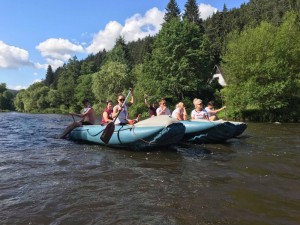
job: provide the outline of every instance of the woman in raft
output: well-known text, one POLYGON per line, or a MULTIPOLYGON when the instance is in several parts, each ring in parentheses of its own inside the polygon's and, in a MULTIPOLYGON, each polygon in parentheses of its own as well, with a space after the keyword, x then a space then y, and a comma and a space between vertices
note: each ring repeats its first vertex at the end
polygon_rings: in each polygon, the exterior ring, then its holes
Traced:
POLYGON ((177 119, 180 120, 187 120, 187 113, 183 102, 179 102, 176 106, 176 108, 172 113, 172 117, 177 119))
POLYGON ((125 97, 121 92, 118 96, 118 100, 117 98, 118 103, 113 109, 112 118, 114 118, 118 115, 119 111, 120 113, 115 122, 115 124, 117 124, 124 125, 129 123, 128 119, 127 121, 128 115, 128 108, 134 104, 135 102, 134 94, 133 93, 133 89, 129 89, 131 90, 131 101, 125 104, 124 104, 123 108, 122 106, 125 100, 125 97))
POLYGON ((166 106, 166 102, 163 98, 159 103, 159 106, 156 111, 157 115, 157 116, 162 115, 171 115, 170 111, 166 106))
POLYGON ((102 118, 101 125, 105 125, 112 121, 113 121, 112 115, 113 113, 113 103, 110 99, 108 102, 107 100, 107 108, 103 111, 102 116, 102 118))
POLYGON ((208 116, 207 112, 204 110, 203 109, 203 104, 201 99, 199 99, 195 98, 193 101, 194 106, 195 104, 195 108, 191 113, 191 118, 194 119, 207 119, 207 120, 209 119, 208 116))

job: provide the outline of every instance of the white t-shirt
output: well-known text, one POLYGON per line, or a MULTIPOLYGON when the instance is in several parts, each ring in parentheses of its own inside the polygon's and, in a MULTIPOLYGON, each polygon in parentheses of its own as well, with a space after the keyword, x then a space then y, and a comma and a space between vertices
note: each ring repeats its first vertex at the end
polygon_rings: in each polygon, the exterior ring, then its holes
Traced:
POLYGON ((195 118, 196 119, 206 119, 205 115, 207 115, 207 112, 204 110, 203 110, 199 112, 198 112, 195 110, 194 109, 191 113, 191 117, 195 118))
MULTIPOLYGON (((128 114, 127 107, 128 106, 124 105, 124 108, 123 108, 115 122, 115 124, 126 123, 128 123, 127 118, 128 114)), ((116 107, 117 109, 119 105, 116 105, 113 109, 114 111, 116 107)))
POLYGON ((210 117, 216 115, 216 113, 210 113, 210 111, 214 111, 214 108, 210 109, 207 107, 205 109, 206 113, 207 111, 208 117, 210 117))
MULTIPOLYGON (((171 115, 170 111, 167 107, 164 112, 159 115, 171 115)), ((157 115, 161 112, 162 112, 162 110, 160 106, 159 109, 158 107, 156 111, 157 115)))
POLYGON ((180 113, 178 114, 183 115, 183 109, 181 112, 179 108, 176 108, 172 113, 172 117, 177 119, 177 113, 180 113))

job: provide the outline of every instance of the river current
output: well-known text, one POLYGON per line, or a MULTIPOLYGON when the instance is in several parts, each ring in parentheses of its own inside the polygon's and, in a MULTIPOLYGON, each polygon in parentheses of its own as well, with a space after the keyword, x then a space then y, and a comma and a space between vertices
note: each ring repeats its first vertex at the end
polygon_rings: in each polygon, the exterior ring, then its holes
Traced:
POLYGON ((250 225, 283 224, 300 225, 300 124, 249 123, 247 129, 241 137, 229 140, 223 144, 182 144, 167 148, 162 148, 144 151, 134 151, 122 149, 115 149, 98 145, 56 139, 52 138, 61 133, 73 118, 66 115, 11 113, 0 113, 0 224, 81 224, 203 224, 207 225, 220 224, 241 224, 250 225))

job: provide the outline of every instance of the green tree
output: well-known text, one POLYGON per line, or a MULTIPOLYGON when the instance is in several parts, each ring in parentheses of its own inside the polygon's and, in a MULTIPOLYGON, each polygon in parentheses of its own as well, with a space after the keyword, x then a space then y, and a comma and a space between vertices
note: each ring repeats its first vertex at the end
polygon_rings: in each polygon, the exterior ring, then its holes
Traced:
POLYGON ((156 38, 154 43, 154 47, 152 54, 144 64, 145 80, 149 89, 156 89, 155 93, 159 96, 166 96, 166 94, 170 94, 174 96, 175 100, 181 100, 189 97, 190 99, 195 97, 195 93, 200 94, 204 94, 204 91, 210 70, 210 61, 208 49, 208 41, 199 30, 197 25, 186 20, 182 21, 178 19, 172 19, 169 23, 165 23, 156 38))
POLYGON ((183 16, 183 19, 186 19, 198 25, 201 32, 202 33, 204 33, 203 21, 202 20, 200 17, 200 14, 199 9, 196 3, 196 0, 188 0, 186 4, 185 5, 185 12, 183 16))
POLYGON ((119 37, 116 41, 116 43, 113 49, 108 53, 107 57, 107 61, 118 62, 122 64, 124 64, 128 65, 129 59, 128 47, 127 46, 123 37, 119 37))
POLYGON ((7 90, 6 85, 6 83, 1 83, 0 86, 0 93, 2 93, 7 90))
POLYGON ((122 64, 119 62, 107 62, 106 64, 102 66, 100 71, 93 74, 93 80, 92 89, 96 99, 100 104, 104 104, 108 99, 114 100, 117 96, 117 94, 127 89, 129 89, 130 83, 128 72, 128 67, 126 64, 122 64))
POLYGON ((60 106, 62 102, 61 97, 58 91, 54 89, 50 89, 47 96, 47 102, 48 102, 50 107, 55 108, 59 108, 59 106, 60 106))
POLYGON ((174 0, 170 0, 168 4, 166 9, 166 13, 164 17, 164 21, 166 22, 170 22, 172 19, 176 18, 180 18, 180 10, 176 1, 174 0))
POLYGON ((44 81, 46 86, 50 87, 50 86, 54 81, 54 73, 53 73, 51 65, 48 65, 46 76, 45 81, 44 81))
POLYGON ((228 44, 226 53, 223 57, 224 62, 223 67, 226 73, 226 77, 229 85, 223 91, 226 98, 226 103, 231 109, 231 115, 238 117, 248 117, 259 116, 259 118, 255 117, 254 119, 267 120, 297 120, 298 116, 300 99, 300 69, 299 65, 300 53, 300 26, 294 13, 288 13, 280 27, 275 27, 269 23, 263 22, 256 28, 250 28, 245 30, 239 35, 236 33, 231 35, 230 40, 228 44))
POLYGON ((93 92, 92 91, 92 85, 93 81, 92 79, 93 75, 91 74, 86 74, 88 75, 83 75, 79 77, 78 82, 78 84, 75 89, 75 95, 77 102, 77 104, 78 108, 82 108, 82 100, 84 99, 88 99, 90 104, 94 104, 95 102, 95 97, 93 92))

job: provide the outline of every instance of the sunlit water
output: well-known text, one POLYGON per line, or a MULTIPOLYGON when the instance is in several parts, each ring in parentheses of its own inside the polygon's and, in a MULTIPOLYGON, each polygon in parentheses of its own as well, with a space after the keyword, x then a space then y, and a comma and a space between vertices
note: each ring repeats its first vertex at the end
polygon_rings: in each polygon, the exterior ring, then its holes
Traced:
POLYGON ((239 138, 230 140, 224 144, 196 145, 192 144, 176 146, 168 149, 157 149, 141 152, 110 148, 97 145, 78 143, 68 140, 61 140, 52 138, 61 133, 68 123, 72 121, 71 116, 56 115, 22 114, 14 112, 10 113, 0 113, 0 224, 152 224, 296 224, 300 224, 300 143, 299 139, 300 128, 299 124, 284 124, 250 123, 244 134, 239 138))

